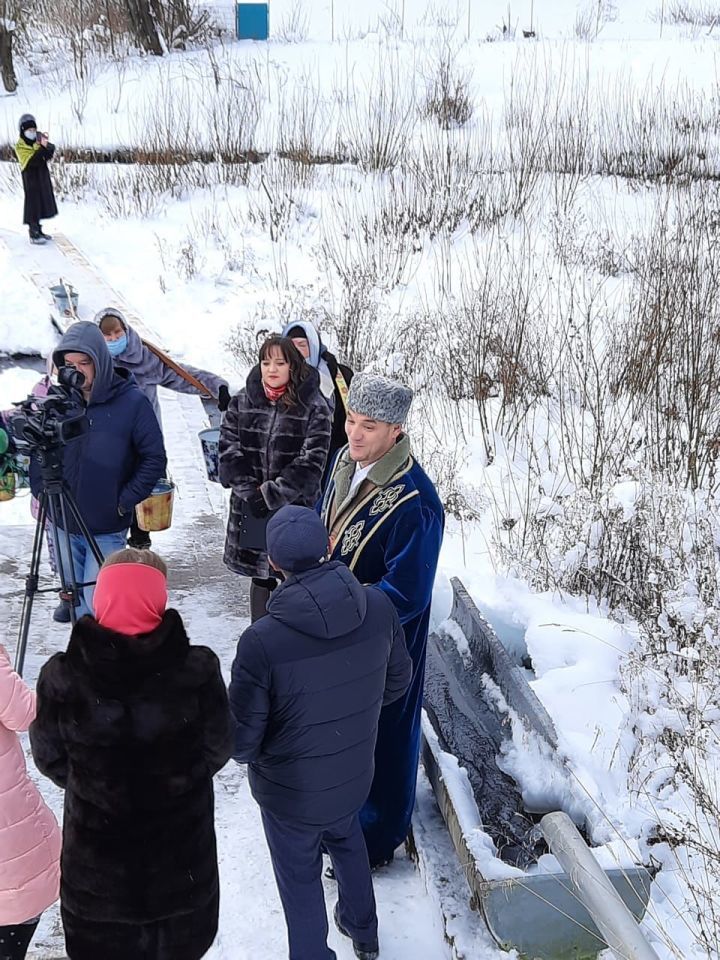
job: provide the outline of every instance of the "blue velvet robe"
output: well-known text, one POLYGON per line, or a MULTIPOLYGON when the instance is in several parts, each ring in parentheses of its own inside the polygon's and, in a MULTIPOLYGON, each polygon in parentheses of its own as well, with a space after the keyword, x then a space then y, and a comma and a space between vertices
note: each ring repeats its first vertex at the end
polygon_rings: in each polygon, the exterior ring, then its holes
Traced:
MULTIPOLYGON (((426 650, 432 592, 444 528, 443 508, 433 484, 419 465, 411 457, 405 468, 397 472, 388 483, 366 496, 356 495, 353 511, 343 524, 331 557, 346 563, 363 584, 379 584, 395 605, 405 632, 407 648, 413 663, 413 676, 409 689, 401 699, 383 709, 380 716, 375 756, 375 770, 370 794, 360 814, 371 866, 389 860, 408 834, 414 804, 419 756, 426 650)), ((320 509, 327 526, 333 501, 335 473, 342 457, 341 453, 327 487, 320 509)))

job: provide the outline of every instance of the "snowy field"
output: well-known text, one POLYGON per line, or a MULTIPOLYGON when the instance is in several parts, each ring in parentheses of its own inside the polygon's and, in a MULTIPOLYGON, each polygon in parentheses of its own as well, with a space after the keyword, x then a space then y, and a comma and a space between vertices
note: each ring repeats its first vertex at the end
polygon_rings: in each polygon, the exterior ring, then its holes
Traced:
MULTIPOLYGON (((530 804, 569 803, 607 854, 661 864, 644 929, 661 959, 720 957, 720 857, 718 769, 718 516, 716 462, 720 448, 719 139, 717 68, 720 5, 636 0, 426 3, 422 0, 303 2, 273 0, 268 44, 236 43, 229 36, 163 58, 90 56, 81 73, 52 33, 30 71, 18 60, 19 92, 0 98, 0 144, 14 142, 18 115, 29 109, 68 157, 53 164, 61 216, 46 228, 62 230, 158 334, 174 356, 221 373, 239 388, 260 332, 298 317, 315 319, 340 358, 408 379, 418 391, 409 432, 448 509, 449 522, 436 591, 435 624, 450 612, 449 577, 459 575, 506 645, 532 657, 535 690, 560 730, 561 763, 551 768, 520 739, 504 759, 530 804), (94 154, 142 163, 76 163, 94 154)), ((25 245, 17 166, 2 162, 0 179, 0 351, 46 353, 54 341, 46 299, 35 283, 46 250, 25 245)), ((225 904, 219 957, 241 957, 232 944, 254 930, 268 958, 281 956, 282 930, 263 848, 229 854, 224 867, 239 905, 225 904)), ((445 957, 442 934, 420 896, 420 879, 406 860, 379 891, 387 931, 410 901, 402 885, 418 883, 414 942, 388 941, 389 959, 445 957)), ((257 819, 239 771, 227 769, 218 786, 221 832, 230 851, 234 835, 257 839, 257 819)), ((0 505, 0 594, 13 611, 20 530, 29 536, 24 501, 0 505)), ((221 613, 216 647, 227 670, 246 601, 228 598, 218 569, 221 613)), ((178 601, 195 637, 213 633, 212 596, 186 590, 178 601)), ((0 407, 28 392, 30 372, 0 373, 0 407)), ((188 498, 182 526, 167 541, 170 559, 181 556, 196 505, 188 498)), ((219 519, 192 555, 218 557, 222 548, 219 519)), ((192 434, 177 430, 172 454, 193 460, 192 434)), ((109 305, 80 288, 82 317, 109 305)), ((196 510, 220 518, 224 503, 210 500, 196 510)), ((55 628, 41 644, 47 653, 64 642, 55 628)), ((231 7, 217 3, 216 16, 231 22, 231 7)), ((483 943, 468 960, 494 955, 483 943)))

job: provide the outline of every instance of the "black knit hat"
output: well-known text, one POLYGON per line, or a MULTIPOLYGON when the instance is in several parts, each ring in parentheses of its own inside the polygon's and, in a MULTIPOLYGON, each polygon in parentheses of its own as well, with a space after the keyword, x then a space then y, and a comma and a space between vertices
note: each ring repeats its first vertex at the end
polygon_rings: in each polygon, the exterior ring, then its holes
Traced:
POLYGON ((20 117, 19 124, 19 131, 21 135, 28 129, 33 127, 36 128, 37 124, 35 119, 32 115, 28 114, 24 114, 20 117))

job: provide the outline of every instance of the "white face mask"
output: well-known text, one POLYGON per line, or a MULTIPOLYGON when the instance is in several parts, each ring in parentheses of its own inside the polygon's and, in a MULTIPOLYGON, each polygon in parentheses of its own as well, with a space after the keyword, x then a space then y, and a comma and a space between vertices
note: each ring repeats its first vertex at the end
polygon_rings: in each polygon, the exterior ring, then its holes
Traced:
POLYGON ((29 140, 34 141, 37 136, 37 129, 28 129, 24 131, 24 136, 29 140))

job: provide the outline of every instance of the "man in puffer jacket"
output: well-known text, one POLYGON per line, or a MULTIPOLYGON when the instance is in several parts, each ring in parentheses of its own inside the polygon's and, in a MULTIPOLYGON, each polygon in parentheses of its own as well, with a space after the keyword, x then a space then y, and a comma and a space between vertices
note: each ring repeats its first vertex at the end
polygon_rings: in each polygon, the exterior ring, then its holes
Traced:
POLYGON ((357 958, 371 960, 378 955, 377 920, 369 861, 357 814, 368 796, 373 774, 373 756, 381 707, 403 696, 413 674, 399 619, 390 600, 376 587, 363 587, 343 563, 326 561, 329 549, 327 530, 315 512, 303 507, 285 506, 267 523, 267 545, 270 562, 287 577, 269 599, 266 616, 256 621, 240 638, 229 691, 231 708, 237 723, 234 760, 248 764, 251 792, 261 808, 263 824, 286 917, 291 960, 334 960, 336 955, 327 945, 328 926, 321 877, 323 848, 329 853, 337 879, 340 898, 334 912, 339 932, 352 938, 357 958))
MULTIPOLYGON (((81 321, 70 326, 52 355, 56 368, 69 365, 80 371, 85 379, 83 392, 90 429, 62 447, 63 477, 78 506, 81 515, 104 557, 124 547, 136 505, 149 496, 157 482, 166 473, 166 459, 162 433, 149 401, 141 392, 129 372, 114 367, 100 330, 93 322, 81 321)), ((76 583, 93 583, 100 567, 89 544, 72 518, 68 516, 69 549, 66 534, 59 533, 57 547, 64 571, 72 568, 76 583)), ((92 585, 79 591, 78 617, 92 612, 92 585)), ((37 498, 42 490, 39 465, 33 455, 30 468, 31 488, 37 498)))

